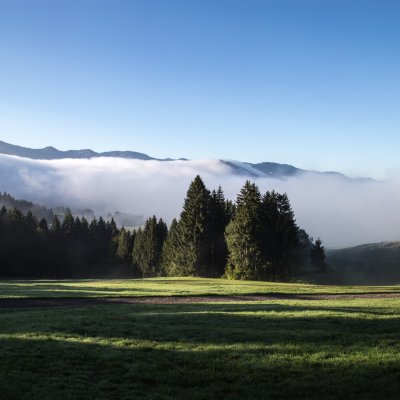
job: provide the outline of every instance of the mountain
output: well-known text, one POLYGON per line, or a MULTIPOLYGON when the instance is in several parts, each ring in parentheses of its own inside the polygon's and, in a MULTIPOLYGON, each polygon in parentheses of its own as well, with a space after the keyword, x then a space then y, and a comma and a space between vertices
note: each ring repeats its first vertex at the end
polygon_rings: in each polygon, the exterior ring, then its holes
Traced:
POLYGON ((2 154, 13 155, 31 159, 52 160, 69 158, 76 159, 85 159, 99 157, 114 157, 135 159, 144 160, 154 160, 154 158, 142 153, 131 151, 112 151, 99 153, 89 149, 61 151, 51 146, 40 149, 35 149, 27 148, 7 143, 3 141, 0 141, 0 153, 2 154))
POLYGON ((332 271, 335 271, 341 282, 348 284, 396 284, 400 283, 400 242, 396 241, 386 242, 367 244, 348 248, 331 250, 327 250, 327 263, 332 271))
MULTIPOLYGON (((88 159, 102 157, 112 157, 121 158, 142 160, 146 161, 151 160, 163 161, 167 162, 176 160, 170 158, 162 159, 157 159, 146 154, 133 151, 118 151, 96 152, 90 149, 73 150, 61 151, 51 146, 40 149, 33 149, 15 145, 0 141, 0 154, 10 155, 37 160, 77 159, 88 159)), ((231 168, 234 174, 241 176, 260 177, 264 177, 282 179, 308 173, 334 176, 346 179, 351 179, 340 173, 336 172, 326 172, 310 171, 297 168, 291 165, 271 162, 256 163, 252 163, 229 160, 218 160, 223 164, 231 168)), ((370 178, 350 178, 358 181, 370 180, 370 178)), ((185 157, 178 160, 189 161, 185 157)))

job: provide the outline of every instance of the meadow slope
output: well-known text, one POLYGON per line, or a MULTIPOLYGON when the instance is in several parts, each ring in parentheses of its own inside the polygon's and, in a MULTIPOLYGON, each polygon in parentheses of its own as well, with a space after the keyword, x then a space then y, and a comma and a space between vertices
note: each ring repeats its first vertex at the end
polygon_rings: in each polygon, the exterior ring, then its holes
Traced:
POLYGON ((133 398, 169 400, 236 399, 313 399, 397 399, 400 387, 400 297, 386 298, 385 294, 397 296, 399 287, 330 287, 295 284, 291 285, 195 279, 116 281, 1 282, 3 301, 27 300, 30 295, 38 301, 45 293, 49 301, 57 300, 57 296, 69 294, 67 301, 80 300, 77 295, 85 296, 88 301, 114 300, 106 296, 124 296, 127 301, 144 298, 149 293, 151 302, 161 299, 201 299, 199 303, 144 304, 96 303, 75 306, 45 307, 0 308, 0 396, 1 400, 28 399, 36 400, 65 399, 129 399, 133 398), (305 296, 246 301, 246 293, 305 296), (217 296, 219 302, 208 301, 206 297, 195 297, 212 293, 229 297, 217 296), (370 294, 383 296, 369 298, 370 294), (56 290, 52 298, 51 289, 56 290))

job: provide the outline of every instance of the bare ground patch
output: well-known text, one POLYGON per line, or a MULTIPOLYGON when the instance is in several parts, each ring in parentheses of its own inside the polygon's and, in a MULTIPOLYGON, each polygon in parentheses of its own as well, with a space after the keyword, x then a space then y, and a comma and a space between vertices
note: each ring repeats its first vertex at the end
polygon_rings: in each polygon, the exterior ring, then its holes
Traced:
POLYGON ((254 302, 278 300, 305 300, 309 301, 324 300, 343 300, 366 299, 400 298, 400 293, 384 292, 378 293, 361 293, 339 294, 280 294, 258 295, 247 295, 217 296, 213 295, 207 296, 163 296, 131 297, 114 297, 92 298, 49 298, 45 299, 37 298, 26 298, 0 299, 0 309, 13 308, 43 308, 52 307, 102 305, 127 304, 184 304, 207 303, 244 302, 254 302))

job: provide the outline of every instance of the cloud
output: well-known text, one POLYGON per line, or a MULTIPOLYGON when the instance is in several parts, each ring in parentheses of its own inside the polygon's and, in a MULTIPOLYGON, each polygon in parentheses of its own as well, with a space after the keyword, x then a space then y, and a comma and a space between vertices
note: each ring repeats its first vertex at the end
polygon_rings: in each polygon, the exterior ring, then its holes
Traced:
POLYGON ((149 216, 155 214, 169 221, 179 215, 189 183, 199 173, 210 189, 222 186, 227 198, 234 200, 245 180, 249 178, 258 184, 262 192, 274 189, 281 192, 287 192, 295 213, 298 224, 315 237, 320 236, 327 246, 342 246, 381 241, 400 239, 400 180, 396 178, 382 182, 365 182, 349 181, 337 176, 308 174, 283 180, 263 178, 250 178, 234 175, 231 168, 218 160, 173 161, 167 162, 134 160, 115 158, 98 158, 87 160, 76 160, 68 159, 47 161, 26 159, 13 156, 0 155, 0 190, 8 192, 17 197, 31 200, 51 206, 63 205, 78 208, 92 208, 99 214, 116 211, 120 211, 149 216))

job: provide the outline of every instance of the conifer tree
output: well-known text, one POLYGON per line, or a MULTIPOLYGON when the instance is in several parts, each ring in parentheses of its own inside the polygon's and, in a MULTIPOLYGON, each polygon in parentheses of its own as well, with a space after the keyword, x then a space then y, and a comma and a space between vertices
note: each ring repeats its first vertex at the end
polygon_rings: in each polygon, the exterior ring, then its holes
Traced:
POLYGON ((176 261, 178 268, 182 275, 187 276, 203 276, 207 274, 207 264, 209 261, 209 238, 210 232, 209 221, 209 213, 210 193, 204 184, 200 176, 197 176, 191 183, 187 192, 179 222, 179 237, 176 261))
POLYGON ((64 236, 67 237, 73 233, 75 226, 75 221, 73 216, 70 210, 68 209, 67 209, 64 216, 64 219, 61 225, 64 236))
POLYGON ((161 218, 158 222, 156 216, 152 216, 154 217, 147 219, 143 230, 138 231, 136 235, 133 255, 134 261, 137 265, 143 276, 156 276, 161 274, 161 256, 163 244, 167 236, 167 229, 166 225, 161 218))
POLYGON ((224 272, 227 260, 227 247, 225 237, 225 231, 226 227, 230 221, 231 216, 229 208, 231 203, 227 203, 223 192, 220 185, 217 191, 213 190, 211 194, 209 205, 209 253, 207 269, 207 276, 214 277, 221 277, 224 272))
POLYGON ((325 249, 320 238, 318 238, 313 245, 310 251, 310 253, 311 265, 316 269, 321 272, 325 272, 327 268, 327 266, 325 260, 326 256, 325 253, 325 249))
POLYGON ((119 233, 118 238, 118 246, 116 252, 116 256, 117 260, 121 263, 126 264, 130 262, 129 245, 129 232, 126 231, 125 228, 122 228, 119 233))
POLYGON ((184 275, 184 271, 181 270, 180 267, 182 263, 178 262, 179 236, 179 228, 177 220, 174 218, 171 223, 166 240, 165 240, 162 251, 161 264, 161 268, 164 275, 171 276, 180 276, 184 275))
POLYGON ((44 235, 47 235, 49 231, 47 222, 45 218, 43 218, 39 221, 38 226, 38 232, 39 232, 44 235))
POLYGON ((226 276, 231 279, 258 279, 263 275, 265 267, 264 262, 260 248, 261 199, 259 188, 253 183, 246 181, 237 198, 236 212, 232 220, 226 228, 226 239, 229 253, 228 264, 226 270, 226 276))
POLYGON ((55 215, 52 222, 51 227, 51 228, 53 232, 60 232, 61 230, 61 224, 59 218, 55 215))
POLYGON ((272 191, 265 194, 262 200, 262 218, 261 247, 263 254, 268 266, 266 273, 266 278, 270 280, 286 280, 294 273, 297 266, 300 262, 299 258, 300 252, 299 234, 292 209, 288 198, 286 194, 282 194, 272 191))

